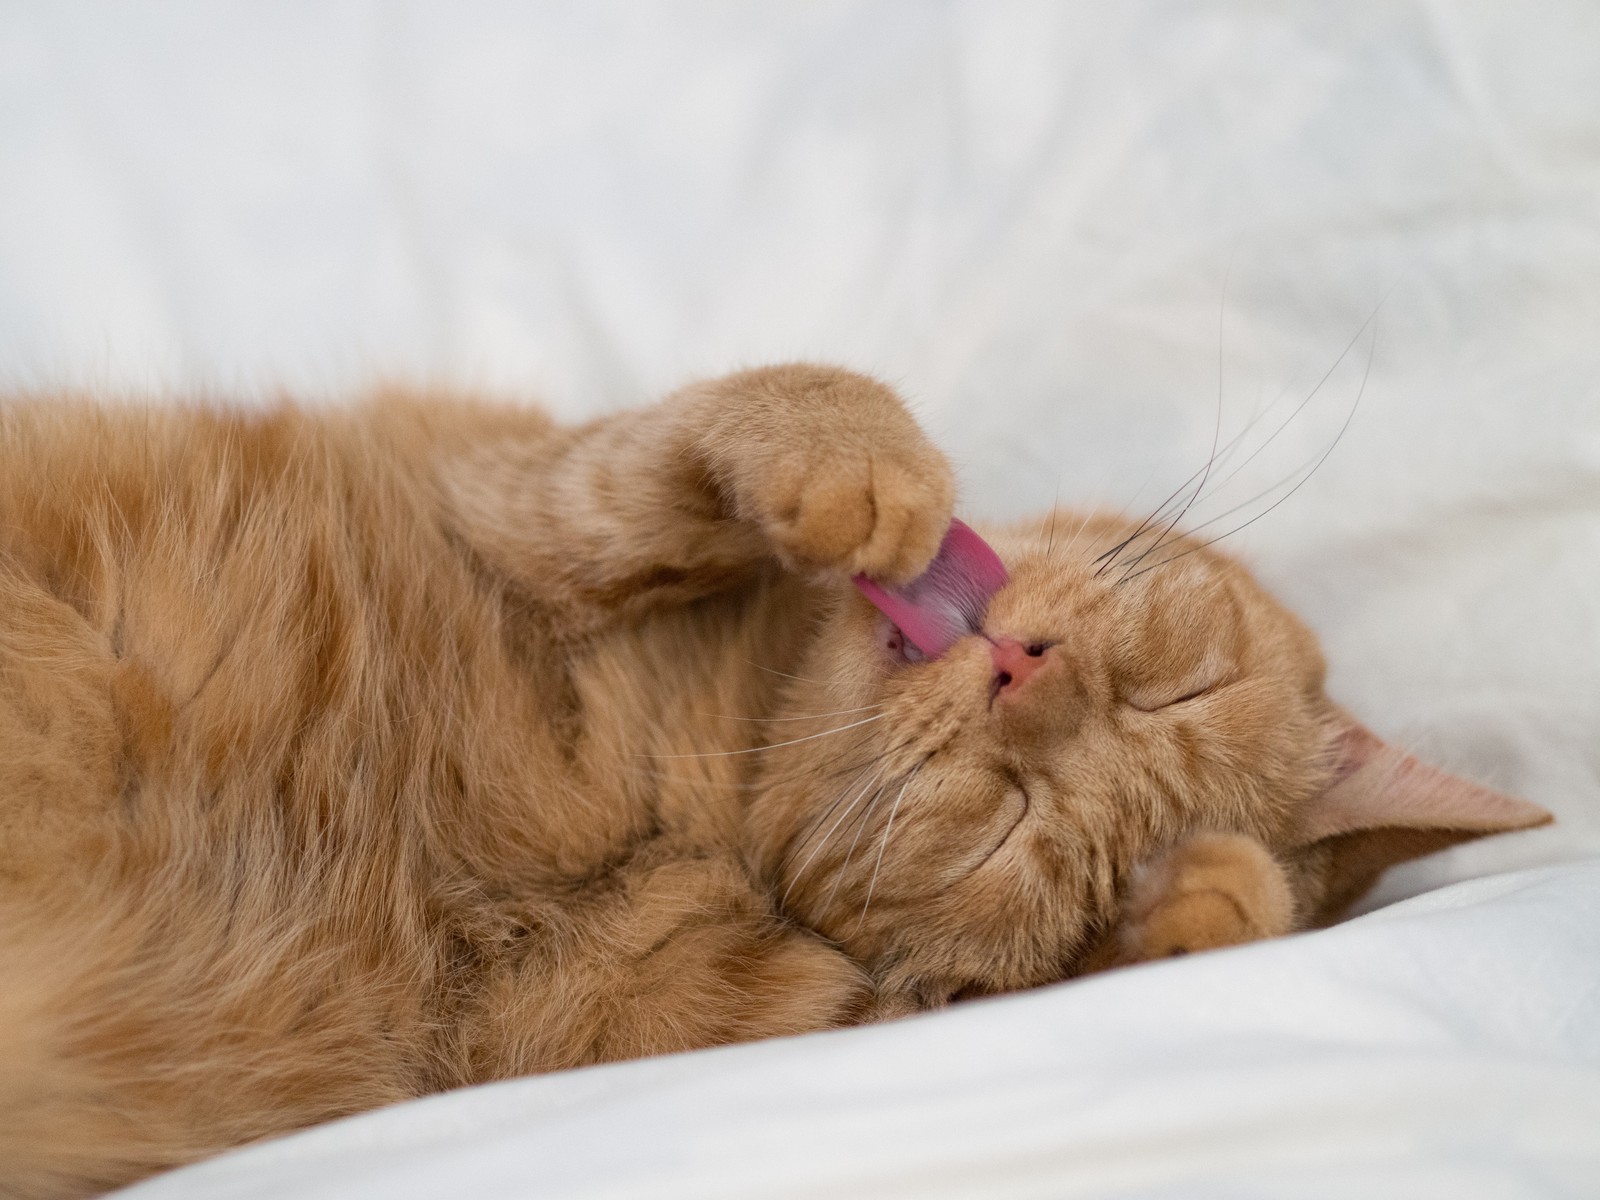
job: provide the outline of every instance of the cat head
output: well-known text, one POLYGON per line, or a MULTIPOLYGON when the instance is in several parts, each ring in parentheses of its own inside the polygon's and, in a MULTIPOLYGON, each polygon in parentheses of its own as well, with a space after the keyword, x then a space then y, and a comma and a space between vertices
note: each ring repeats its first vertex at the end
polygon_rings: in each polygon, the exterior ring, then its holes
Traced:
POLYGON ((1295 871, 1301 926, 1331 921, 1393 863, 1464 839, 1546 822, 1544 810, 1447 776, 1388 746, 1333 704, 1324 691, 1325 663, 1311 632, 1232 559, 1197 543, 1171 538, 1156 569, 1135 572, 1102 556, 1135 530, 1117 518, 1059 513, 1055 520, 984 530, 1010 576, 989 602, 980 632, 960 638, 937 658, 924 657, 893 622, 843 586, 789 700, 794 715, 819 714, 817 730, 841 729, 772 750, 748 823, 754 856, 788 911, 899 983, 933 994, 1013 988, 1062 978, 1113 918, 1119 890, 1136 864, 1190 832, 1203 829, 1252 834, 1295 871))

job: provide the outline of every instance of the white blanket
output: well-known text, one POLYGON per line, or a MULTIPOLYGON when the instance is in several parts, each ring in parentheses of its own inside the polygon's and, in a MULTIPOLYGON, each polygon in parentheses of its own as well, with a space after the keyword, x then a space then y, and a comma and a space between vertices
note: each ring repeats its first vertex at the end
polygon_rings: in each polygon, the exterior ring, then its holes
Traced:
POLYGON ((882 1026, 512 1081, 412 1103, 227 1156, 129 1191, 127 1200, 421 1200, 432 1197, 735 1200, 787 1197, 1123 1197, 1412 1200, 1600 1195, 1600 866, 1584 864, 1463 883, 1318 934, 1126 971, 882 1026))
MULTIPOLYGON (((1472 845, 1392 873, 1373 904, 1465 878, 1600 855, 1600 10, 1585 1, 1523 5, 899 3, 611 4, 13 5, 0 14, 0 384, 334 396, 383 377, 537 397, 571 418, 649 399, 690 375, 789 356, 841 360, 896 382, 959 462, 967 515, 1011 516, 1061 501, 1152 509, 1219 445, 1247 432, 1186 521, 1218 533, 1265 513, 1229 541, 1322 635, 1335 696, 1381 732, 1454 770, 1547 806, 1557 826, 1472 845)), ((1364 1194, 1379 1173, 1396 1196, 1580 1190, 1574 1122, 1594 1120, 1595 867, 1470 904, 850 1034, 537 1081, 382 1114, 239 1159, 154 1187, 150 1195, 353 1195, 494 1194, 495 1180, 524 1179, 532 1193, 637 1188, 641 1171, 684 1194, 814 1194, 854 1180, 864 1194, 1146 1188, 1197 1196, 1202 1175, 1231 1195, 1364 1194)))

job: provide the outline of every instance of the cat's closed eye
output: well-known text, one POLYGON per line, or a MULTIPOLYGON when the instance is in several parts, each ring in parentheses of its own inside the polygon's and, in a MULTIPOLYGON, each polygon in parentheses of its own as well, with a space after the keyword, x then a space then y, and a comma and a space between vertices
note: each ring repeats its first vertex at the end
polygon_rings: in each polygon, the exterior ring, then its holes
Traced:
POLYGON ((1125 703, 1140 712, 1153 712, 1174 707, 1209 695, 1221 685, 1221 681, 1208 678, 1205 682, 1197 684, 1192 681, 1164 688, 1141 687, 1130 690, 1124 697, 1125 703))

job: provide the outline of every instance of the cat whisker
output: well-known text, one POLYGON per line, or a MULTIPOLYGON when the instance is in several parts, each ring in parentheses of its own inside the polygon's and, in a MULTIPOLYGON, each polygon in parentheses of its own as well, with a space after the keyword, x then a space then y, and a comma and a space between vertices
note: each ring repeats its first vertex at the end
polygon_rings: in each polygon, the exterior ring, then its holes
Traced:
POLYGON ((823 911, 830 909, 842 883, 856 849, 875 809, 885 793, 885 785, 880 781, 857 821, 855 834, 843 862, 835 871, 833 884, 823 905, 823 911))
MULTIPOLYGON (((1358 343, 1362 336, 1376 318, 1387 300, 1387 291, 1335 359, 1306 396, 1266 439, 1253 451, 1225 478, 1217 484, 1218 491, 1242 471, 1272 443, 1300 414, 1328 381, 1358 343)), ((1260 416, 1264 417, 1279 403, 1276 398, 1260 416)), ((1280 393, 1279 400, 1286 393, 1280 393)))
POLYGON ((727 714, 696 712, 692 715, 716 719, 755 723, 776 723, 818 720, 830 717, 855 714, 874 711, 883 708, 882 703, 821 713, 778 717, 744 717, 727 714))
POLYGON ((1205 521, 1186 530, 1183 536, 1192 536, 1200 531, 1213 525, 1265 498, 1296 480, 1304 473, 1315 468, 1320 461, 1321 456, 1320 452, 1305 461, 1283 478, 1244 501, 1205 521))
POLYGON ((1134 561, 1129 569, 1135 568, 1162 545, 1204 492, 1218 458, 1224 398, 1225 362, 1225 317, 1227 293, 1232 271, 1231 255, 1219 303, 1217 373, 1217 403, 1212 446, 1199 481, 1185 503, 1165 526, 1152 543, 1134 561))
POLYGON ((886 718, 890 713, 880 713, 873 716, 832 729, 777 743, 728 751, 717 751, 701 753, 671 754, 641 754, 637 756, 654 759, 690 759, 714 757, 724 757, 753 754, 803 743, 838 734, 886 718))
MULTIPOLYGON (((1218 469, 1227 464, 1238 450, 1254 427, 1271 414, 1293 391, 1293 380, 1299 376, 1305 364, 1303 359, 1290 374, 1289 380, 1263 409, 1258 402, 1257 408, 1243 428, 1224 447, 1217 461, 1218 469)), ((1277 431, 1213 486, 1209 495, 1200 497, 1202 502, 1219 493, 1248 466, 1281 430, 1277 431)), ((1288 421, 1294 420, 1292 413, 1288 421)))
POLYGON ((759 788, 768 788, 778 783, 793 783, 813 776, 816 782, 824 782, 869 766, 885 758, 892 757, 908 743, 902 743, 881 754, 873 754, 868 757, 834 769, 826 769, 826 766, 811 769, 786 778, 776 780, 764 779, 753 786, 759 788))
MULTIPOLYGON (((1155 472, 1148 475, 1129 499, 1110 519, 1109 523, 1115 525, 1123 520, 1155 477, 1155 472)), ((1091 521, 1099 514, 1097 510, 1092 508, 1087 511, 1071 544, 1064 550, 1064 554, 1069 553, 1091 521)), ((1090 565, 1099 561, 1104 555, 1090 560, 1090 565)))
MULTIPOLYGON (((865 758, 839 767, 837 758, 823 764, 805 767, 791 774, 780 775, 762 774, 759 778, 747 780, 713 780, 697 774, 689 775, 676 773, 668 769, 643 765, 619 765, 631 775, 656 781, 719 787, 732 791, 745 791, 758 792, 777 786, 795 783, 808 779, 818 782, 823 782, 859 769, 884 756, 880 752, 874 751, 865 758)), ((890 748, 887 754, 892 755, 904 749, 909 742, 903 742, 890 748)), ((650 757, 636 753, 635 758, 650 757)))
MULTIPOLYGON (((835 778, 856 770, 856 775, 836 800, 832 803, 810 823, 803 834, 795 840, 793 849, 786 854, 780 865, 780 874, 791 865, 819 828, 827 821, 843 802, 857 782, 871 766, 885 760, 891 760, 914 741, 909 738, 890 748, 881 755, 872 756, 865 760, 819 774, 817 782, 835 778)), ((757 786, 771 786, 765 783, 757 786)))
MULTIPOLYGON (((880 764, 879 772, 861 789, 800 867, 791 877, 779 905, 785 905, 795 886, 824 848, 828 845, 837 829, 855 808, 860 801, 875 784, 881 775, 882 769, 880 764)), ((846 794, 851 790, 847 787, 846 794)))
POLYGON ((1134 532, 1091 561, 1091 565, 1101 564, 1094 574, 1096 578, 1111 566, 1118 555, 1146 532, 1153 523, 1159 523, 1174 500, 1183 493, 1201 472, 1197 470, 1165 499, 1159 507, 1143 520, 1134 532))
POLYGON ((854 930, 859 931, 864 923, 873 896, 885 853, 898 809, 910 784, 924 763, 918 763, 908 774, 891 808, 880 843, 880 847, 861 913, 854 930))
POLYGON ((1077 545, 1094 515, 1093 509, 1087 509, 1072 536, 1064 547, 1063 557, 1069 557, 1077 545))
MULTIPOLYGON (((1159 530, 1151 544, 1139 554, 1128 569, 1136 567, 1147 557, 1161 546, 1190 509, 1204 488, 1216 455, 1216 446, 1214 441, 1211 457, 1208 461, 1199 483, 1178 511, 1159 530)), ((1116 559, 1102 567, 1101 571, 1105 570, 1116 563, 1116 559)), ((1097 576, 1102 572, 1097 571, 1097 576)))
POLYGON ((1053 552, 1053 548, 1060 495, 1060 481, 1058 477, 1049 517, 1046 556, 1049 557, 1053 552))
POLYGON ((747 658, 741 660, 751 667, 787 679, 819 686, 824 686, 821 681, 810 679, 768 667, 747 658))
POLYGON ((871 760, 865 764, 861 764, 855 775, 835 799, 817 816, 809 823, 803 833, 795 839, 780 861, 778 868, 778 874, 780 878, 787 872, 817 832, 845 801, 856 785, 871 767, 876 760, 871 760))
MULTIPOLYGON (((1091 565, 1099 562, 1103 565, 1095 572, 1096 578, 1116 561, 1116 557, 1142 537, 1164 522, 1174 506, 1188 503, 1186 497, 1192 484, 1209 470, 1216 457, 1216 453, 1198 468, 1164 499, 1158 507, 1145 517, 1132 533, 1092 560, 1091 565)), ((1248 432, 1249 425, 1223 451, 1225 456, 1234 444, 1248 432)), ((1132 506, 1134 500, 1130 500, 1116 516, 1119 521, 1132 506)))
POLYGON ((1188 513, 1198 498, 1203 494, 1217 460, 1224 403, 1225 359, 1225 318, 1227 294, 1233 267, 1232 254, 1225 275, 1219 307, 1217 369, 1217 402, 1212 445, 1199 482, 1185 504, 1169 522, 1151 545, 1133 562, 1135 567, 1158 548, 1188 513))
MULTIPOLYGON (((775 787, 808 781, 821 784, 867 767, 883 758, 892 758, 912 743, 910 738, 882 753, 874 752, 866 757, 840 765, 838 758, 817 766, 807 767, 792 774, 776 776, 765 775, 755 780, 721 781, 707 779, 703 777, 675 774, 666 770, 639 766, 629 766, 625 768, 630 774, 660 782, 682 783, 697 786, 719 787, 728 791, 758 793, 775 787)), ((811 833, 826 819, 826 814, 813 823, 811 833)))
POLYGON ((1335 438, 1307 472, 1290 490, 1260 513, 1226 532, 1140 570, 1127 573, 1116 582, 1122 583, 1214 544, 1238 532, 1264 517, 1287 500, 1310 479, 1327 459, 1347 431, 1358 409, 1368 381, 1377 341, 1376 331, 1374 331, 1362 377, 1354 402, 1335 438))
MULTIPOLYGON (((1254 415, 1224 448, 1218 459, 1214 440, 1212 457, 1190 476, 1131 534, 1093 561, 1114 560, 1155 525, 1162 524, 1169 509, 1195 480, 1230 458, 1257 424, 1268 416, 1289 393, 1287 384, 1272 403, 1254 415)), ((1216 487, 1220 490, 1261 453, 1297 418, 1348 355, 1386 302, 1387 291, 1328 369, 1289 416, 1216 487)), ((1219 420, 1223 363, 1222 348, 1223 333, 1219 318, 1219 420)), ((1205 485, 1203 478, 1200 485, 1184 505, 1185 509, 1200 499, 1205 485)), ((1169 525, 1151 548, 1155 549, 1170 531, 1169 525)), ((1110 565, 1108 561, 1096 572, 1097 576, 1110 565)))
MULTIPOLYGON (((1253 428, 1270 414, 1288 393, 1287 386, 1273 402, 1250 419, 1245 426, 1223 449, 1219 461, 1214 441, 1212 455, 1205 466, 1194 473, 1149 517, 1130 535, 1120 541, 1094 561, 1103 564, 1095 573, 1097 577, 1112 564, 1120 554, 1156 525, 1165 525, 1154 542, 1125 568, 1119 583, 1132 576, 1143 561, 1160 548, 1190 507, 1201 499, 1205 484, 1204 476, 1213 469, 1213 463, 1229 459, 1253 428), (1200 485, 1184 503, 1176 521, 1166 522, 1165 513, 1198 476, 1202 479, 1200 485)), ((1226 477, 1216 485, 1213 495, 1239 474, 1292 424, 1318 394, 1380 313, 1389 296, 1387 290, 1318 381, 1282 422, 1226 477)))
MULTIPOLYGON (((1162 523, 1172 507, 1187 490, 1190 485, 1205 472, 1207 463, 1198 468, 1155 510, 1147 516, 1136 531, 1091 562, 1100 562, 1107 557, 1112 558, 1150 531, 1151 527, 1162 523)), ((1227 462, 1255 426, 1270 413, 1277 403, 1289 394, 1290 387, 1286 385, 1274 402, 1253 416, 1240 431, 1222 449, 1216 460, 1217 466, 1227 462)), ((1131 503, 1117 514, 1119 520, 1125 514, 1131 503)))

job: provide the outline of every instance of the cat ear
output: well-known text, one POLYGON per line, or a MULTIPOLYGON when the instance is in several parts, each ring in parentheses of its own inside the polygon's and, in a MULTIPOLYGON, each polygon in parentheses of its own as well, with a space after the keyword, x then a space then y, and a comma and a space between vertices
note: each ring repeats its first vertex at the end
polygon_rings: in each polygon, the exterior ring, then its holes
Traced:
POLYGON ((1548 823, 1554 818, 1544 809, 1451 775, 1386 742, 1344 712, 1338 712, 1332 743, 1335 773, 1327 789, 1301 812, 1296 841, 1300 846, 1329 837, 1378 828, 1443 829, 1474 836, 1524 829, 1548 823))
POLYGON ((1300 810, 1291 841, 1296 848, 1318 846, 1322 851, 1323 894, 1316 916, 1318 922, 1330 920, 1366 891, 1387 867, 1481 836, 1541 826, 1554 820, 1545 809, 1453 776, 1386 742, 1344 712, 1336 710, 1329 750, 1336 766, 1329 786, 1300 810))

